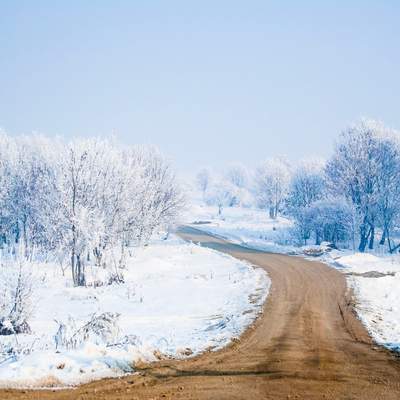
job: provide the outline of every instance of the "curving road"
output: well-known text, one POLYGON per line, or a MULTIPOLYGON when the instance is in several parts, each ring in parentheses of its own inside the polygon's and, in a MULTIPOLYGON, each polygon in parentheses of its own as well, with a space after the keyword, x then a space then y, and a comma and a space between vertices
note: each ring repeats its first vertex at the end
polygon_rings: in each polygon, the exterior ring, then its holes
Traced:
POLYGON ((289 256, 266 253, 231 244, 221 239, 213 237, 193 228, 185 227, 178 232, 181 237, 232 255, 265 269, 272 280, 272 287, 262 315, 250 329, 236 342, 221 351, 208 353, 186 361, 163 361, 157 364, 139 366, 141 374, 122 378, 103 380, 79 387, 75 390, 25 392, 10 390, 0 391, 0 399, 14 400, 25 399, 68 399, 95 400, 158 399, 326 399, 400 399, 400 362, 389 352, 373 345, 366 331, 355 317, 350 302, 346 300, 346 283, 343 275, 321 263, 289 256))

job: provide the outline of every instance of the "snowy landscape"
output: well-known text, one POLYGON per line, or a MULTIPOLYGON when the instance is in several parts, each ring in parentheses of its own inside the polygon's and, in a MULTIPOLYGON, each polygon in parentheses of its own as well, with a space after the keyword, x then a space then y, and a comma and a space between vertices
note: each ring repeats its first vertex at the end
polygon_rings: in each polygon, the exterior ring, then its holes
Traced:
POLYGON ((127 268, 119 271, 123 282, 108 284, 99 284, 107 281, 109 272, 103 269, 91 268, 87 275, 87 287, 74 287, 69 277, 63 275, 61 269, 53 264, 33 264, 29 271, 32 282, 34 308, 30 320, 31 333, 3 336, 1 342, 3 357, 0 366, 0 385, 4 387, 57 387, 73 385, 104 377, 118 376, 134 372, 136 364, 170 358, 184 358, 196 355, 202 352, 220 349, 242 333, 256 318, 267 295, 270 283, 264 271, 217 252, 171 238, 154 242, 150 247, 140 249, 127 259, 127 268), (103 316, 87 334, 78 331, 103 316))
POLYGON ((0 400, 400 400, 400 112, 400 2, 276 1, 94 1, 0 1, 0 400))
POLYGON ((370 253, 360 253, 347 249, 332 249, 325 243, 315 245, 294 246, 291 242, 293 223, 282 216, 271 220, 264 210, 238 207, 226 208, 222 217, 218 217, 218 208, 211 206, 194 206, 193 213, 192 226, 196 228, 249 248, 271 252, 305 257, 311 260, 321 261, 345 274, 349 288, 353 290, 356 312, 368 331, 376 342, 392 350, 400 352, 400 254, 386 254, 385 249, 379 248, 370 253))
POLYGON ((400 351, 400 294, 399 287, 400 271, 399 238, 400 218, 400 144, 399 133, 380 122, 369 120, 361 120, 343 132, 330 159, 326 160, 311 158, 292 165, 283 157, 268 159, 256 169, 249 168, 242 164, 229 165, 223 173, 205 168, 199 171, 193 180, 191 188, 192 207, 186 217, 186 221, 199 229, 241 245, 265 251, 300 256, 324 262, 346 275, 348 286, 353 292, 356 312, 368 331, 376 342, 392 350, 400 351))
POLYGON ((202 352, 220 349, 242 334, 261 311, 270 283, 265 271, 218 252, 183 242, 173 234, 172 227, 179 222, 185 203, 185 196, 169 164, 157 150, 151 147, 122 147, 115 142, 99 139, 77 139, 69 143, 40 136, 12 138, 3 133, 0 140, 1 217, 0 344, 0 387, 56 387, 69 386, 105 377, 118 376, 135 372, 135 364, 171 358, 192 357, 202 352))
POLYGON ((137 365, 162 360, 187 358, 222 348, 241 336, 262 311, 272 283, 264 270, 220 252, 185 242, 175 234, 175 227, 185 224, 244 247, 321 261, 343 273, 351 290, 357 314, 376 343, 395 351, 400 350, 400 272, 399 237, 400 143, 395 133, 379 122, 363 120, 344 132, 331 160, 309 159, 292 165, 282 157, 269 159, 254 170, 238 164, 227 167, 223 173, 202 168, 192 179, 177 179, 170 162, 155 148, 139 146, 126 147, 106 139, 76 139, 69 142, 37 135, 12 138, 3 132, 0 139, 1 218, 0 347, 0 387, 68 387, 96 379, 134 373, 137 365))

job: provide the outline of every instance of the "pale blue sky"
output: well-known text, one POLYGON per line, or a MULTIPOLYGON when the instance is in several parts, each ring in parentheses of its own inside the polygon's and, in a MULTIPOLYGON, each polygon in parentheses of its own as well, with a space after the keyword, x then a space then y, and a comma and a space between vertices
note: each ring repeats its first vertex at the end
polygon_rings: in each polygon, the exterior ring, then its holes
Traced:
POLYGON ((217 167, 237 160, 252 165, 270 155, 285 154, 292 159, 313 155, 328 155, 335 137, 343 127, 358 117, 365 116, 384 120, 390 126, 400 128, 400 2, 396 1, 178 1, 0 1, 0 127, 13 134, 37 131, 51 135, 109 135, 112 131, 125 143, 154 143, 175 160, 178 167, 186 170, 209 164, 217 167))

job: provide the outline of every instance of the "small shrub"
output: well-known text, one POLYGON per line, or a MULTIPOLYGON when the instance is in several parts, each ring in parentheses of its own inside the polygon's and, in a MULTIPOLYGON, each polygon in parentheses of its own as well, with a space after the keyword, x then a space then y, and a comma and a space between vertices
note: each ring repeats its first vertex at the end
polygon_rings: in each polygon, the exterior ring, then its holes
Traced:
POLYGON ((71 317, 67 323, 55 321, 59 326, 56 334, 54 337, 56 349, 63 347, 67 349, 75 349, 84 343, 92 340, 97 343, 102 342, 107 344, 118 336, 119 330, 117 323, 119 317, 118 313, 105 312, 99 315, 93 315, 90 320, 80 327, 78 329, 75 322, 71 317))
POLYGON ((31 332, 28 322, 33 310, 32 301, 33 288, 32 285, 32 275, 21 263, 17 271, 12 266, 4 268, 1 272, 0 287, 0 335, 7 335, 31 332))
POLYGON ((124 277, 122 273, 114 272, 116 273, 111 273, 109 276, 107 285, 111 285, 115 283, 118 284, 124 284, 125 282, 125 281, 124 277))

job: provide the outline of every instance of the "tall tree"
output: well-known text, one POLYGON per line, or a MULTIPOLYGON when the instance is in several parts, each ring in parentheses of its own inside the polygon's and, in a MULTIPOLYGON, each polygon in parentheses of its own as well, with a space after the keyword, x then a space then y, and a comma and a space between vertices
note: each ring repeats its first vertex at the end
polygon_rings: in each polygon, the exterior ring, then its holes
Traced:
POLYGON ((288 192, 290 180, 290 170, 289 163, 283 158, 272 158, 265 161, 256 171, 256 191, 259 205, 263 208, 268 209, 270 217, 274 219, 277 218, 279 212, 280 212, 288 192))
MULTIPOLYGON (((337 145, 334 154, 327 164, 326 171, 329 181, 331 192, 345 196, 355 209, 358 221, 360 242, 358 248, 362 253, 368 246, 371 250, 374 246, 376 228, 380 218, 385 219, 384 214, 387 218, 392 219, 389 205, 390 201, 388 182, 396 179, 399 172, 397 167, 395 151, 396 143, 387 136, 385 126, 375 121, 363 120, 343 132, 337 145)), ((383 223, 388 226, 388 222, 383 223)))

